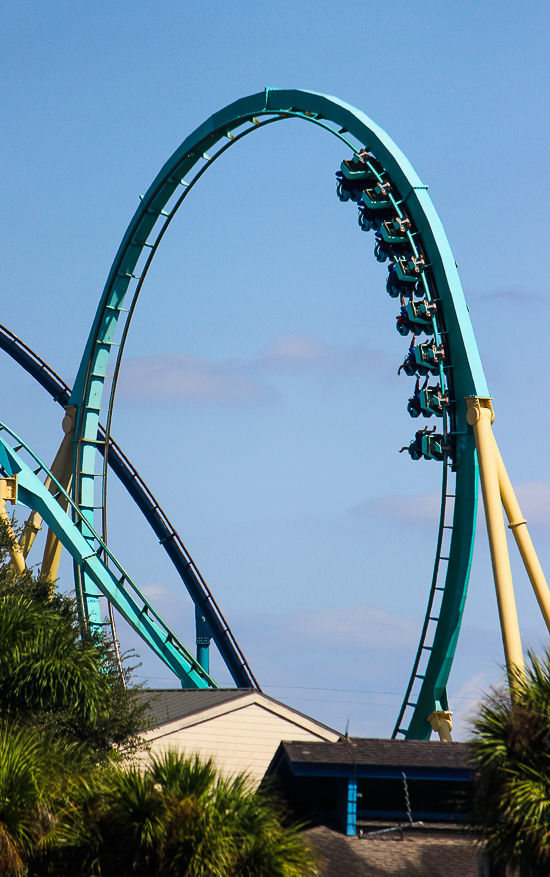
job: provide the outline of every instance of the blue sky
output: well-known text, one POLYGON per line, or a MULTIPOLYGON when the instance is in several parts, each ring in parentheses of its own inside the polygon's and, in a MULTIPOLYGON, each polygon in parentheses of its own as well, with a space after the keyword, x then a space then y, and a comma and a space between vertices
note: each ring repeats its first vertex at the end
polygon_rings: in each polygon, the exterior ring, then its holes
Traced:
MULTIPOLYGON (((440 467, 396 453, 415 433, 405 408, 412 382, 395 374, 407 345, 395 331, 395 304, 384 292, 385 269, 372 256, 372 238, 358 231, 355 209, 334 197, 334 173, 344 155, 337 141, 295 120, 249 137, 212 167, 173 223, 149 274, 132 326, 112 431, 166 509, 213 590, 265 691, 329 723, 358 735, 390 734, 416 647, 434 554, 440 467)), ((550 499, 547 328, 550 322, 548 271, 548 9, 546 4, 447 2, 226 2, 24 2, 3 2, 0 41, 2 104, 0 151, 3 204, 0 220, 3 321, 71 382, 112 260, 140 196, 178 144, 211 113, 240 97, 268 87, 299 87, 332 94, 362 109, 396 141, 427 184, 456 256, 497 415, 495 431, 546 570, 550 564, 550 499)), ((486 540, 480 526, 464 626, 449 687, 459 735, 480 691, 498 678, 503 657, 486 540)), ((111 547, 167 620, 192 643, 192 607, 153 538, 112 478, 109 514, 111 547)), ((60 411, 4 356, 1 417, 49 460, 61 437, 60 411)), ((533 597, 512 551, 521 626, 526 642, 538 648, 545 634, 533 597)), ((158 686, 173 684, 162 666, 143 650, 141 674, 158 686)), ((123 644, 140 646, 122 626, 123 644)), ((62 583, 70 585, 70 566, 64 565, 62 583)), ((229 680, 214 659, 220 683, 229 680)))

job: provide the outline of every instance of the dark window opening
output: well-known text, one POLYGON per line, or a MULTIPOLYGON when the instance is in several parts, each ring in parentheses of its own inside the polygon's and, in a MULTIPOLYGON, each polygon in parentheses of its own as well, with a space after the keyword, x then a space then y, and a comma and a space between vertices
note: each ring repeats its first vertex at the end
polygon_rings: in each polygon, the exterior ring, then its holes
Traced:
MULTIPOLYGON (((469 782, 457 780, 427 780, 407 779, 410 804, 413 819, 445 817, 459 817, 464 808, 469 782)), ((394 813, 396 819, 408 818, 403 779, 364 778, 358 780, 358 812, 366 811, 372 819, 379 812, 381 818, 387 818, 394 813)))

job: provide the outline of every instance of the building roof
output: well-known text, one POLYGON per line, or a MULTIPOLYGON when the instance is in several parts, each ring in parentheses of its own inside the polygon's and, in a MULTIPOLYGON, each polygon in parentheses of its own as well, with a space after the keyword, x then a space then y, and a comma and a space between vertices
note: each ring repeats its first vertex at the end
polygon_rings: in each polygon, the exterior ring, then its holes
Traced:
POLYGON ((445 743, 433 741, 401 740, 358 738, 342 738, 337 743, 317 742, 309 744, 298 742, 283 742, 281 745, 290 763, 364 765, 374 766, 454 768, 455 769, 468 769, 467 745, 459 742, 445 743))
MULTIPOLYGON (((318 826, 304 832, 303 836, 318 854, 321 866, 321 877, 419 877, 424 874, 433 877, 478 877, 480 864, 479 858, 484 856, 483 850, 473 837, 465 832, 441 826, 427 826, 390 833, 380 836, 348 837, 326 826, 318 826)), ((489 873, 488 869, 482 873, 489 873)))
POLYGON ((356 777, 401 778, 404 771, 410 779, 445 779, 468 780, 471 776, 471 767, 468 760, 468 746, 463 743, 444 743, 437 741, 416 741, 341 737, 337 742, 281 742, 267 770, 267 775, 276 775, 282 780, 283 776, 356 777))
POLYGON ((150 701, 145 717, 148 726, 157 728, 204 713, 215 711, 225 707, 231 709, 230 703, 246 698, 244 706, 253 701, 274 709, 277 713, 281 710, 318 728, 327 731, 329 735, 338 735, 338 732, 321 722, 255 689, 183 689, 142 689, 137 692, 137 698, 150 701))
POLYGON ((141 689, 137 694, 138 699, 150 701, 145 716, 147 724, 158 727, 218 706, 252 693, 255 689, 141 689))

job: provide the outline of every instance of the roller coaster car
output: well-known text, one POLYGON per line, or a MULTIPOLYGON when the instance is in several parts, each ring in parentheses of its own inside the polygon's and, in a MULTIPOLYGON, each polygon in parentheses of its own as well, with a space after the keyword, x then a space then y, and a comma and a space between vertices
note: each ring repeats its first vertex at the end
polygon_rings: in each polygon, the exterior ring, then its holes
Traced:
POLYGON ((423 331, 427 334, 433 334, 434 331, 433 320, 437 309, 436 302, 429 302, 425 299, 418 302, 410 301, 407 305, 407 315, 411 324, 417 325, 416 335, 423 331))
POLYGON ((448 404, 448 395, 442 393, 441 386, 438 384, 434 386, 425 386, 419 391, 420 405, 423 415, 427 417, 434 415, 442 418, 444 409, 448 404))
POLYGON ((376 231, 376 240, 374 250, 374 255, 378 262, 382 263, 386 262, 391 255, 390 245, 384 240, 381 237, 380 233, 376 231))
POLYGON ((373 188, 365 189, 362 194, 362 200, 367 206, 374 210, 389 209, 393 209, 393 204, 388 196, 391 189, 391 184, 388 182, 384 183, 380 183, 373 188))
POLYGON ((415 357, 417 365, 416 371, 421 375, 425 375, 429 373, 439 373, 439 364, 445 357, 443 345, 436 346, 433 340, 430 342, 425 342, 419 345, 414 348, 415 357))
POLYGON ((396 328, 400 335, 406 336, 411 332, 417 336, 424 332, 427 336, 434 333, 433 323, 431 317, 425 318, 423 313, 418 313, 418 305, 423 303, 414 302, 410 301, 407 305, 402 304, 399 314, 396 319, 396 328))
POLYGON ((415 325, 409 320, 407 305, 402 305, 400 312, 396 319, 396 328, 400 335, 407 336, 411 332, 415 334, 415 325))
POLYGON ((407 411, 411 417, 415 418, 419 417, 422 412, 421 408, 416 404, 416 400, 414 396, 409 398, 407 406, 407 411))
POLYGON ((358 206, 359 210, 358 221, 361 230, 365 231, 369 231, 374 228, 377 232, 380 228, 383 220, 387 218, 387 214, 392 211, 380 210, 374 210, 362 200, 358 200, 358 206))
POLYGON ((384 172, 382 167, 375 157, 369 154, 366 150, 362 150, 360 153, 356 153, 352 159, 342 161, 340 169, 343 175, 349 180, 354 180, 363 182, 369 180, 375 181, 384 172))
POLYGON ((404 239, 403 243, 390 243, 386 241, 380 232, 376 232, 376 242, 374 252, 377 261, 384 262, 389 258, 394 259, 400 256, 407 258, 404 251, 411 249, 408 239, 404 239))
POLYGON ((423 430, 416 432, 415 438, 409 445, 408 447, 401 449, 401 452, 406 449, 413 460, 418 460, 422 459, 423 454, 422 449, 422 442, 424 431, 423 430))
POLYGON ((444 458, 446 448, 445 444, 444 435, 433 433, 425 433, 421 438, 422 456, 426 459, 433 459, 441 462, 444 458))
POLYGON ((405 278, 399 277, 394 263, 392 262, 389 267, 389 272, 386 285, 386 289, 390 297, 396 298, 400 296, 411 298, 413 293, 417 295, 421 294, 418 284, 418 277, 410 275, 405 278))
POLYGON ((393 219, 383 222, 380 229, 381 237, 389 244, 398 245, 403 244, 407 244, 409 240, 406 233, 408 227, 410 229, 410 221, 405 217, 401 220, 397 217, 393 217, 393 219))
POLYGON ((395 268, 398 278, 404 281, 413 280, 418 281, 425 266, 424 260, 422 256, 417 257, 403 258, 396 259, 395 268))
MULTIPOLYGON (((435 430, 435 426, 431 432, 429 432, 427 427, 423 427, 425 428, 417 431, 414 438, 408 446, 401 448, 400 453, 407 451, 413 460, 420 460, 425 454, 425 448, 428 448, 425 444, 425 439, 434 437, 435 430)), ((433 458, 430 453, 429 459, 433 458)))
POLYGON ((414 440, 409 445, 402 448, 400 452, 407 451, 413 460, 428 459, 443 460, 444 456, 448 449, 444 442, 444 436, 435 433, 436 426, 430 432, 427 427, 416 432, 414 440))
POLYGON ((409 398, 407 406, 407 410, 410 416, 414 418, 419 417, 422 412, 420 391, 419 384, 419 380, 417 377, 415 388, 413 395, 409 398))

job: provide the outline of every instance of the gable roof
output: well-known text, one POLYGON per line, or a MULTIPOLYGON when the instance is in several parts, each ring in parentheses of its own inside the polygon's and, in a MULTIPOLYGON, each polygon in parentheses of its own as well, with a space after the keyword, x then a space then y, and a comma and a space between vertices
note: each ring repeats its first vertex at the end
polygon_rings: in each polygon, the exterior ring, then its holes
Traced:
POLYGON ((339 732, 317 720, 255 689, 142 689, 135 693, 138 699, 150 701, 145 718, 149 726, 159 728, 176 723, 188 725, 203 720, 207 720, 236 709, 243 708, 253 703, 258 704, 284 718, 318 733, 324 731, 320 736, 336 739, 340 736, 339 732))

